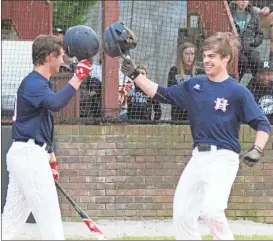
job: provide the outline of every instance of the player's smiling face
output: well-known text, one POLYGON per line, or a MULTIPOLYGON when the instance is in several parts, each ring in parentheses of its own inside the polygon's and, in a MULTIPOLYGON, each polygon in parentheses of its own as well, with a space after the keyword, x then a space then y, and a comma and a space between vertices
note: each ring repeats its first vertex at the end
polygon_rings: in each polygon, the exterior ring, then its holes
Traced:
POLYGON ((221 72, 221 71, 225 70, 227 65, 228 59, 227 57, 222 58, 220 54, 216 51, 218 50, 214 48, 215 49, 205 50, 203 53, 203 62, 205 71, 207 75, 211 76, 215 76, 221 72))
POLYGON ((59 70, 60 66, 64 63, 63 58, 64 54, 64 50, 62 48, 60 51, 60 54, 58 55, 51 54, 50 63, 50 68, 51 74, 57 73, 59 70))

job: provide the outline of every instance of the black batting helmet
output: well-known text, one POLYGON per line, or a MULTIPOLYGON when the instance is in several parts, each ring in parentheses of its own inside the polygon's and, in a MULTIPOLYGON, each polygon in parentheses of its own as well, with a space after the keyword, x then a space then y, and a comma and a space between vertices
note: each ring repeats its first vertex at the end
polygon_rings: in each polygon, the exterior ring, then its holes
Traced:
POLYGON ((136 47, 137 43, 136 34, 135 36, 134 32, 127 27, 121 22, 115 22, 106 28, 103 34, 103 44, 104 50, 107 55, 111 57, 119 57, 124 55, 127 54, 130 49, 134 49, 136 47))
POLYGON ((73 26, 68 29, 65 33, 64 38, 64 49, 66 53, 69 57, 76 57, 80 61, 83 59, 87 59, 91 61, 93 56, 94 56, 98 53, 99 49, 99 40, 97 34, 89 27, 85 25, 76 25, 78 26, 73 26))

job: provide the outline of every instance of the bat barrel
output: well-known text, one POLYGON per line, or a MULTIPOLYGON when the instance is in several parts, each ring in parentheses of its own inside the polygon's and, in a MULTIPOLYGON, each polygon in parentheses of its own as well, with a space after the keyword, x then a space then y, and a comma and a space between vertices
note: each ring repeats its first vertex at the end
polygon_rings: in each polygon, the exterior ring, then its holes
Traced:
POLYGON ((87 214, 85 214, 72 198, 69 195, 61 185, 56 181, 55 182, 56 187, 63 193, 63 194, 73 206, 78 213, 81 217, 86 225, 92 233, 96 234, 97 238, 100 240, 107 240, 107 239, 103 233, 101 231, 96 225, 93 220, 90 219, 87 214))

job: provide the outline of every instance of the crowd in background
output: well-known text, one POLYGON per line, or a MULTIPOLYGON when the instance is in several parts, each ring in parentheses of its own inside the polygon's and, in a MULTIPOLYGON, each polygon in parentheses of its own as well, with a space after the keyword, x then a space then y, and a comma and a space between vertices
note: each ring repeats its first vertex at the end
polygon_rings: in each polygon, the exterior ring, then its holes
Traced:
MULTIPOLYGON (((247 84, 247 88, 252 92, 255 99, 273 125, 273 0, 265 1, 260 0, 258 1, 228 1, 234 23, 241 41, 241 47, 238 56, 238 80, 240 82, 246 73, 251 72, 252 76, 251 80, 247 84), (257 48, 261 45, 264 39, 263 28, 270 29, 270 45, 269 54, 266 60, 260 58, 260 54, 257 48)), ((118 89, 120 113, 120 119, 127 121, 144 121, 153 120, 153 122, 160 120, 162 115, 161 105, 147 96, 144 92, 134 85, 133 81, 126 77, 119 70, 119 89, 118 89)), ((101 109, 102 105, 102 61, 100 52, 100 57, 98 63, 93 63, 93 68, 88 78, 82 86, 80 92, 80 117, 90 118, 101 117, 102 113, 101 109)), ((203 68, 197 65, 198 50, 194 42, 185 42, 178 46, 175 66, 170 66, 168 74, 168 86, 180 84, 186 81, 190 81, 192 76, 205 74, 203 68)), ((176 121, 188 121, 187 110, 176 106, 171 106, 171 120, 176 121)), ((64 64, 61 68, 60 72, 73 72, 74 61, 67 56, 64 59, 64 64)), ((143 63, 139 63, 138 70, 147 77, 148 71, 147 67, 143 63)), ((60 29, 56 29, 54 34, 63 37, 64 31, 60 29)))

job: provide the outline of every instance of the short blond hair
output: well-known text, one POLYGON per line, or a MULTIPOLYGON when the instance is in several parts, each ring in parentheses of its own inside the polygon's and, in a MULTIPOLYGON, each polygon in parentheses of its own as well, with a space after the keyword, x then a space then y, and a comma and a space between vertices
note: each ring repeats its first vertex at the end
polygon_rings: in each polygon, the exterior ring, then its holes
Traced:
POLYGON ((240 46, 240 42, 237 36, 230 32, 218 32, 209 37, 204 41, 202 50, 204 51, 208 50, 215 49, 217 50, 217 54, 218 52, 222 58, 229 56, 230 56, 230 58, 228 64, 229 64, 233 63, 234 59, 234 58, 237 54, 240 46))

